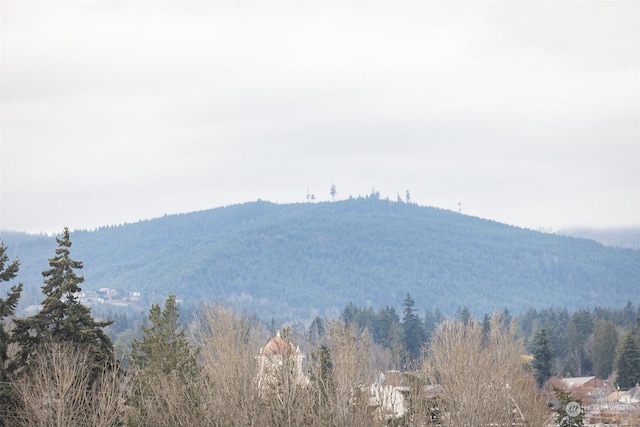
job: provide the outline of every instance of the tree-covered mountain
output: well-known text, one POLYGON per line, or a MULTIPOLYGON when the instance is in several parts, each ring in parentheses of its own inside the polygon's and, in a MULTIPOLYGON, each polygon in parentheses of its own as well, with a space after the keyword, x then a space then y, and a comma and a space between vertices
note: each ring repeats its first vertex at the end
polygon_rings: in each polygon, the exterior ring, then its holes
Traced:
MULTIPOLYGON (((376 307, 390 306, 399 307, 407 293, 411 294, 417 308, 437 308, 447 315, 464 305, 477 314, 506 309, 520 314, 529 308, 566 307, 570 309, 598 306, 620 307, 630 300, 640 301, 640 251, 608 247, 590 240, 536 232, 440 209, 384 200, 373 196, 329 203, 277 204, 260 201, 88 231, 76 231, 71 234, 73 258, 84 262, 85 291, 108 287, 122 293, 140 291, 146 303, 163 301, 171 291, 187 305, 210 301, 219 301, 243 307, 263 318, 310 320, 317 315, 337 317, 349 302, 376 307)), ((1 236, 10 258, 18 257, 21 262, 19 280, 25 284, 21 306, 41 302, 42 275, 56 244, 54 237, 2 232, 1 236)))

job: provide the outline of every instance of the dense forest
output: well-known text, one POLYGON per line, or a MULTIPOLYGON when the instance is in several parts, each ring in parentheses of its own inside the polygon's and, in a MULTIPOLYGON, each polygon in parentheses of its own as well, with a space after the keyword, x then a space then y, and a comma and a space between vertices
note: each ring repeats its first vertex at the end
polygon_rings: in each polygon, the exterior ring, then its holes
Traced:
MULTIPOLYGON (((548 347, 551 362, 547 376, 573 377, 596 376, 605 379, 612 377, 623 337, 628 333, 640 339, 640 307, 629 301, 625 306, 615 309, 598 307, 592 310, 586 308, 574 311, 552 308, 540 310, 531 309, 519 316, 513 317, 506 311, 498 314, 507 321, 513 319, 518 327, 516 337, 522 341, 527 352, 533 355, 544 345, 548 347), (541 330, 547 338, 545 343, 540 342, 541 330)), ((424 346, 428 347, 432 336, 440 325, 448 319, 440 311, 427 309, 423 311, 416 307, 411 295, 407 295, 400 311, 388 306, 375 310, 370 307, 360 307, 350 304, 343 310, 340 319, 348 324, 354 324, 360 329, 367 329, 375 342, 388 350, 404 363, 417 358, 424 346)), ((473 319, 468 307, 460 307, 453 318, 457 321, 467 323, 473 319)), ((487 313, 476 320, 487 328, 493 313, 487 313)), ((310 327, 309 334, 317 327, 318 318, 310 327)))
MULTIPOLYGON (((244 308, 266 321, 301 321, 308 325, 316 316, 337 318, 349 301, 378 310, 386 306, 400 307, 409 292, 418 307, 453 315, 459 307, 466 307, 476 316, 507 309, 515 315, 556 306, 573 310, 596 306, 619 307, 640 299, 640 250, 607 247, 593 241, 522 229, 454 212, 397 201, 382 200, 375 192, 369 196, 334 202, 290 204, 281 205, 260 201, 105 228, 73 232, 75 254, 86 263, 84 292, 112 289, 95 311, 121 313, 123 305, 140 314, 152 303, 159 303, 172 291, 188 310, 206 302, 218 302, 244 308)), ((1 234, 11 257, 20 258, 24 290, 19 309, 38 304, 41 273, 55 245, 54 238, 16 233, 1 234)))
MULTIPOLYGON (((547 385, 556 383, 552 377, 597 374, 616 382, 618 389, 631 389, 640 379, 640 311, 630 301, 621 309, 579 310, 570 314, 567 310, 530 310, 516 321, 507 311, 488 314, 476 321, 467 307, 459 307, 453 320, 443 316, 439 310, 420 312, 409 292, 404 297, 401 316, 389 305, 379 310, 348 304, 337 319, 315 317, 306 330, 288 325, 266 325, 256 317, 219 304, 203 304, 182 327, 177 297, 171 293, 162 304, 152 304, 138 331, 120 354, 112 340, 116 320, 96 320, 90 308, 81 303, 84 263, 72 257, 70 232, 65 229, 43 275, 41 303, 37 312, 25 317, 14 314, 24 286, 19 282, 20 261, 8 258, 6 245, 0 246, 0 425, 32 426, 203 425, 338 426, 375 426, 546 425, 554 418, 557 425, 582 425, 583 414, 569 419, 564 406, 576 399, 571 393, 555 386, 550 396, 547 385), (522 358, 530 350, 531 358, 522 358)), ((607 417, 633 423, 640 421, 633 412, 618 412, 607 417)))

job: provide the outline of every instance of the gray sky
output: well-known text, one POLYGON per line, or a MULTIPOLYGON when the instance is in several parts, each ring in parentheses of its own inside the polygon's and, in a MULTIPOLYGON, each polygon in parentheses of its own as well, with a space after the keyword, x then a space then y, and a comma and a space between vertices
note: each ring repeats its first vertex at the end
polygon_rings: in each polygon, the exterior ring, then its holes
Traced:
POLYGON ((460 201, 463 213, 529 228, 640 226, 640 2, 244 2, 1 2, 1 229, 54 232, 116 224, 262 199, 280 203, 303 202, 308 189, 320 201, 330 200, 329 189, 335 183, 339 199, 368 194, 374 189, 394 200, 408 189, 414 202, 457 211, 460 201))

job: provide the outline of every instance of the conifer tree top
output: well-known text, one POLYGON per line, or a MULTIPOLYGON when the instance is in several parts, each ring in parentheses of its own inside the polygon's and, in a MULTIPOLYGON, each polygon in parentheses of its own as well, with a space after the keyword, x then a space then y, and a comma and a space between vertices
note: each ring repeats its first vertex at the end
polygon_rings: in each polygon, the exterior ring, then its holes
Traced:
POLYGON ((15 340, 21 345, 20 360, 24 363, 36 352, 39 346, 48 344, 52 342, 71 343, 77 346, 87 347, 97 370, 113 361, 113 345, 103 329, 114 322, 111 321, 96 321, 91 315, 91 310, 80 302, 75 294, 81 291, 80 285, 84 280, 84 276, 78 276, 74 270, 83 268, 82 262, 71 259, 70 254, 71 243, 69 230, 65 227, 61 238, 56 238, 59 247, 55 251, 55 257, 49 259, 49 269, 41 272, 45 279, 42 288, 45 298, 42 302, 42 309, 33 316, 23 319, 15 319, 16 327, 14 331, 15 340))

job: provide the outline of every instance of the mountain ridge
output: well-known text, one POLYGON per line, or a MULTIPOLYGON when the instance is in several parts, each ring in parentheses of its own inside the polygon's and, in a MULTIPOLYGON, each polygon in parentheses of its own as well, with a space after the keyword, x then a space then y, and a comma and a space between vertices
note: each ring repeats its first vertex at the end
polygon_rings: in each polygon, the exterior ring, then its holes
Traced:
MULTIPOLYGON (((72 232, 72 258, 84 262, 85 290, 107 287, 123 292, 140 291, 147 303, 161 301, 172 291, 187 304, 217 301, 242 307, 264 318, 309 319, 315 316, 337 316, 350 301, 360 305, 400 307, 407 292, 413 296, 417 307, 451 313, 464 305, 477 314, 506 309, 516 313, 530 308, 563 307, 574 309, 597 305, 622 306, 629 300, 640 301, 640 251, 608 247, 591 240, 538 232, 441 209, 369 197, 332 202, 285 204, 258 201, 86 231, 72 232)), ((1 236, 11 258, 19 257, 22 264, 18 280, 25 282, 25 304, 35 304, 43 298, 38 289, 43 280, 39 273, 47 268, 47 259, 53 255, 56 246, 54 237, 30 237, 12 233, 1 236)))

